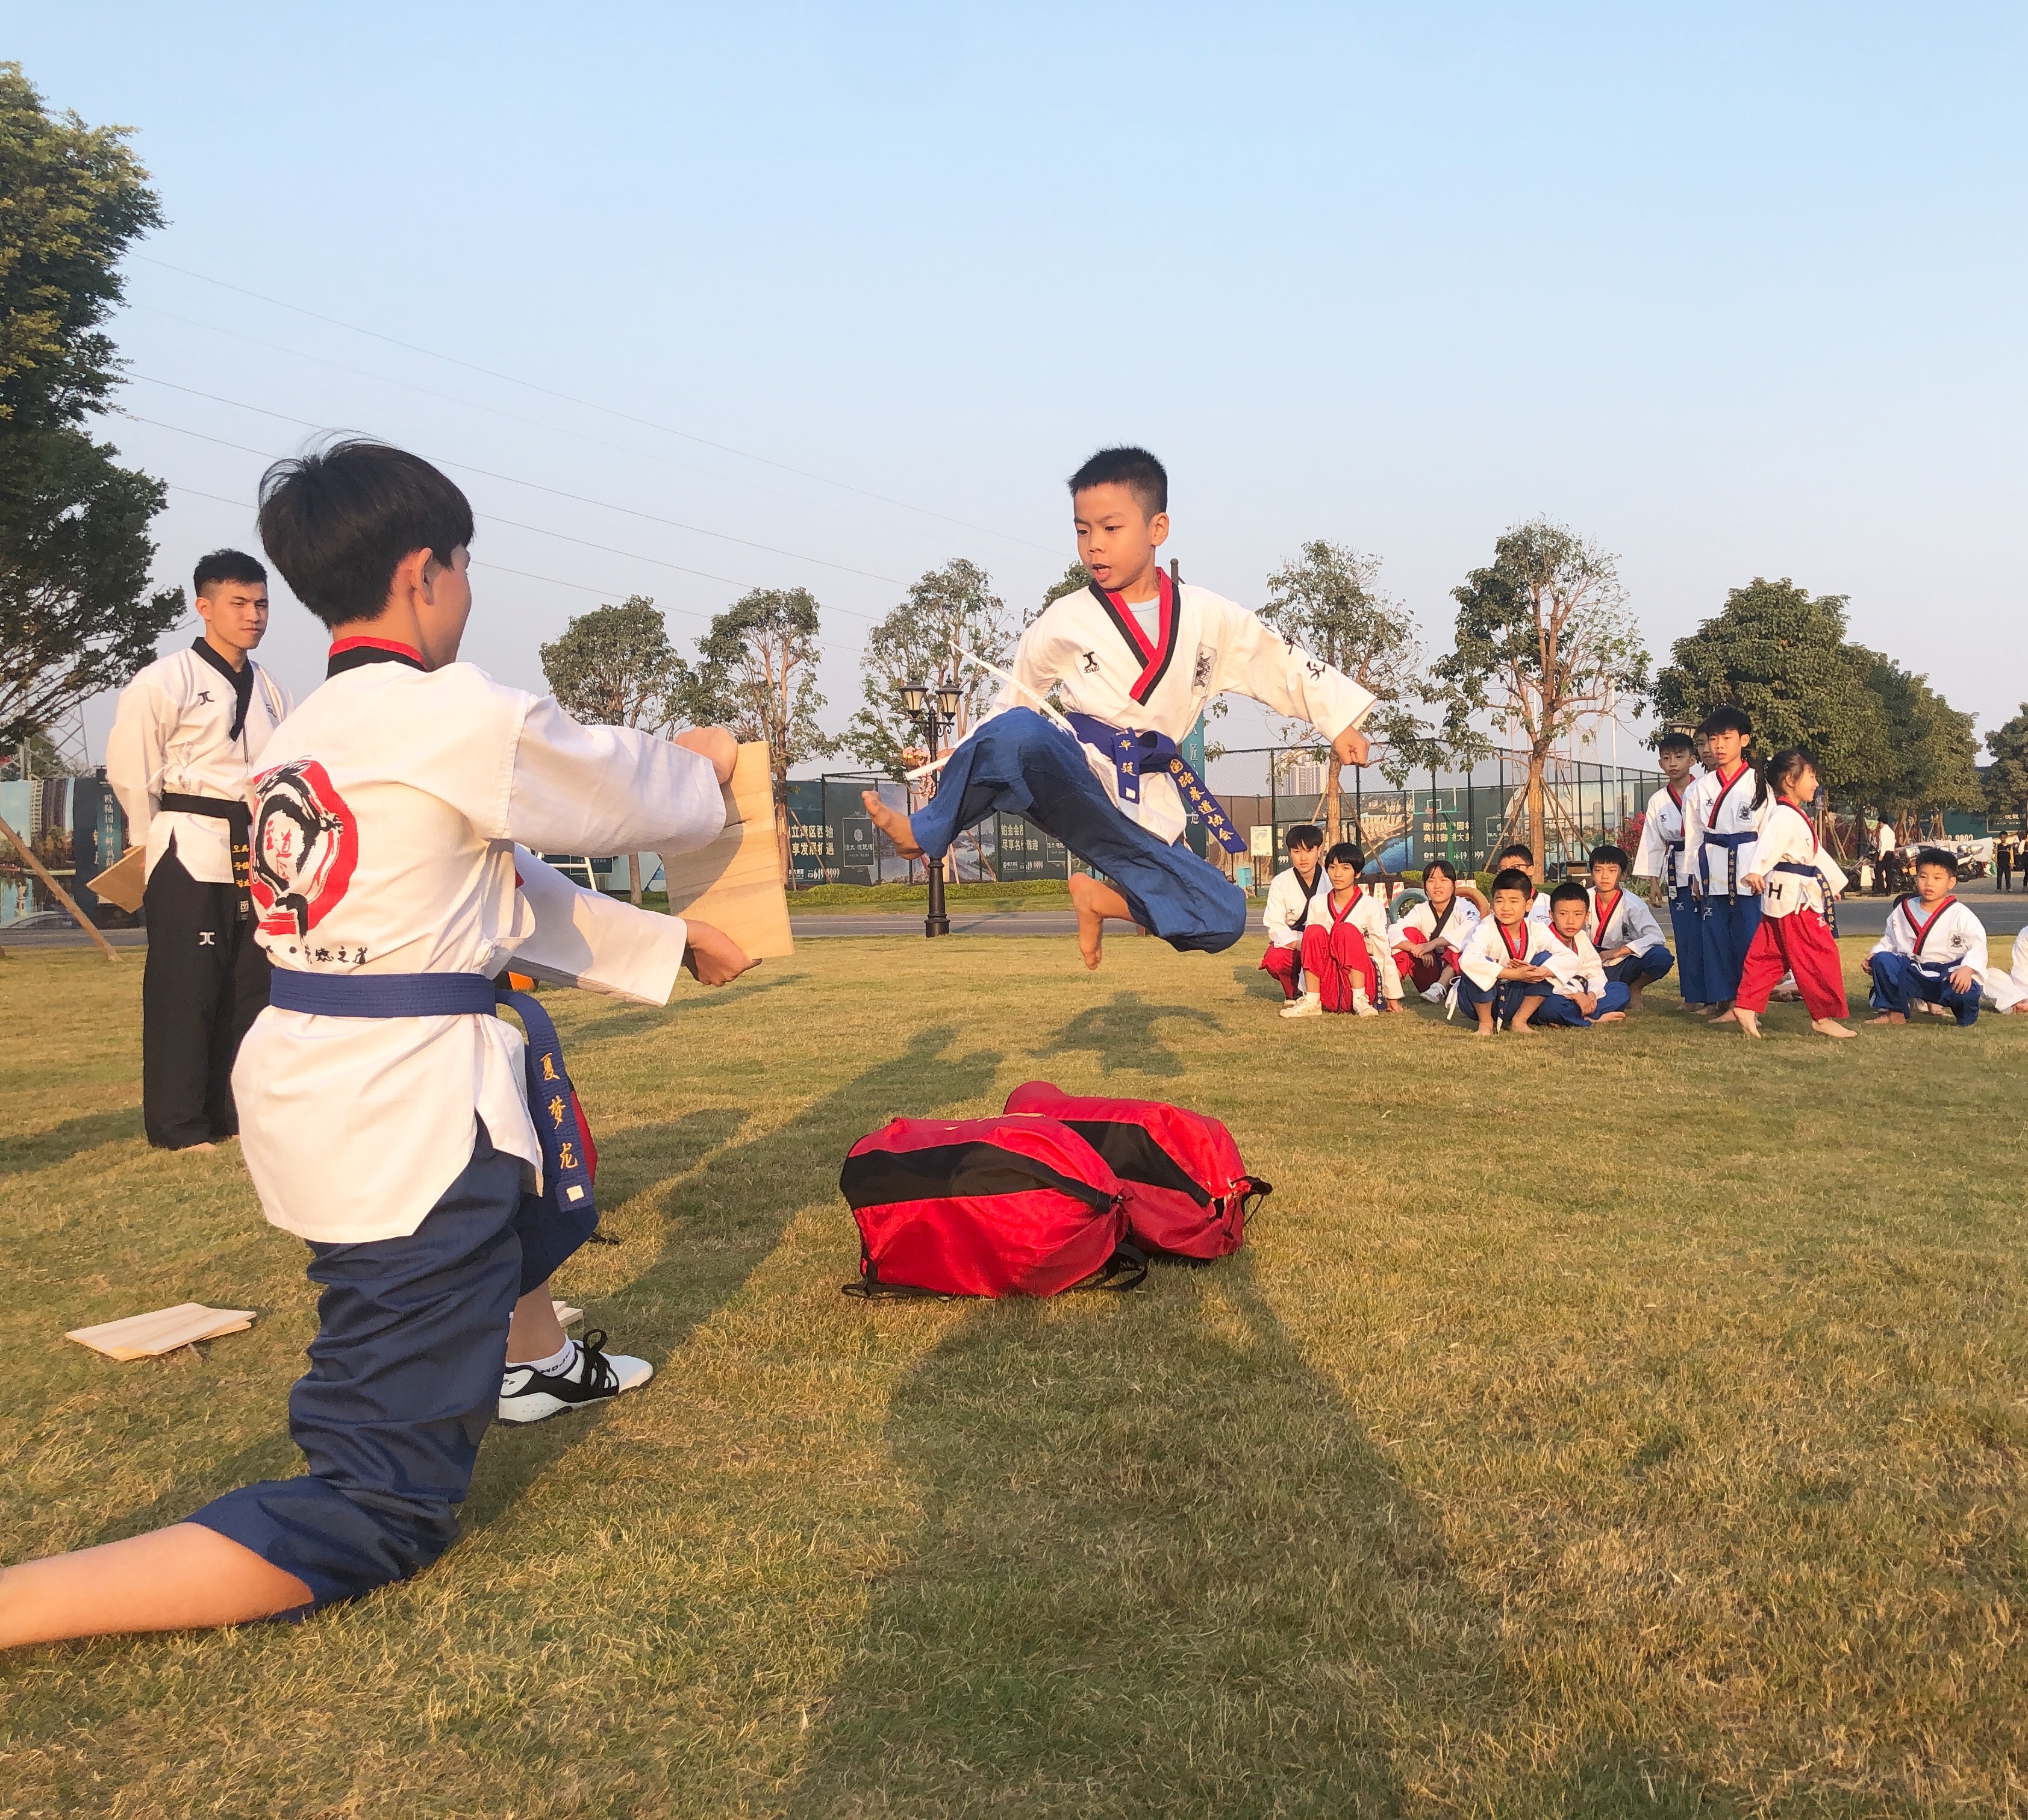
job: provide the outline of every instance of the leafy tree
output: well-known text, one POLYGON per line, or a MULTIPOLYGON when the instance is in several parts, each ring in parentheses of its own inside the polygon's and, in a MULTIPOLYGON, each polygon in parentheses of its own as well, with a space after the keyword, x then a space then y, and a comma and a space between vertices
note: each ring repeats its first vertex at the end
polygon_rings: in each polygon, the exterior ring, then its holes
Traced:
POLYGON ((993 592, 990 575, 968 560, 957 559, 924 574, 870 634, 860 658, 864 705, 854 714, 844 740, 862 764, 898 778, 907 767, 902 753, 920 741, 920 720, 905 709, 901 688, 909 682, 957 687, 961 705, 951 738, 961 739, 1001 686, 999 680, 975 665, 960 664, 953 651, 954 643, 1004 668, 1012 652, 1004 602, 993 592))
POLYGON ((1852 654, 1861 662, 1865 684, 1881 707, 1884 735, 1873 775, 1855 780, 1854 793, 1877 807, 1886 819, 1952 808, 1971 809, 1984 806, 1986 792, 1977 767, 1978 745, 1973 730, 1975 716, 1952 708, 1929 684, 1927 677, 1912 674, 1883 654, 1853 646, 1852 654))
POLYGON ((1886 720, 1879 700, 1867 686, 1867 656, 1847 644, 1845 597, 1814 597, 1786 578, 1773 583, 1757 577, 1749 586, 1730 590, 1723 610, 1672 646, 1671 661, 1656 677, 1654 700, 1663 719, 1693 724, 1721 704, 1745 709, 1756 729, 1753 750, 1763 759, 1783 746, 1800 745, 1818 755, 1825 784, 1835 791, 1852 791, 1888 770, 1886 720))
POLYGON ((694 724, 725 723, 742 742, 764 742, 769 749, 775 805, 779 861, 785 881, 789 875, 786 791, 788 771, 797 763, 836 753, 842 742, 823 734, 816 718, 825 701, 817 689, 819 605, 806 589, 753 590, 713 620, 709 634, 698 643, 702 661, 690 673, 683 703, 694 724))
POLYGON ((154 548, 147 527, 165 500, 162 483, 115 464, 116 448, 96 443, 78 426, 120 381, 113 343, 98 326, 123 294, 118 261, 130 242, 162 221, 157 202, 120 128, 89 128, 72 113, 53 117, 17 63, 0 63, 0 744, 18 742, 88 697, 124 683, 153 656, 155 639, 183 614, 182 590, 146 591, 154 548))
MULTIPOLYGON (((1378 705, 1367 729, 1394 746, 1417 751, 1420 731, 1404 705, 1418 682, 1423 658, 1413 620, 1401 605, 1376 590, 1381 559, 1320 539, 1302 545, 1301 557, 1268 577, 1268 597, 1260 616, 1285 639, 1349 675, 1375 696, 1378 705)), ((1342 765, 1334 755, 1325 751, 1327 838, 1334 844, 1342 838, 1342 765)))
POLYGON ((1027 616, 1023 626, 1031 623, 1057 599, 1084 590, 1090 586, 1094 578, 1081 561, 1071 563, 1062 578, 1046 591, 1039 605, 1027 616))
POLYGON ((1497 727, 1521 742, 1526 753, 1525 798, 1530 843, 1539 856, 1549 845, 1543 778, 1553 745, 1585 719, 1642 700, 1647 692, 1649 656, 1626 606, 1614 557, 1569 529, 1540 519, 1511 528, 1497 539, 1492 564, 1471 572, 1453 594, 1459 605, 1453 650, 1432 668, 1448 726, 1463 734, 1474 714, 1488 712, 1497 727))
POLYGON ((2028 702, 2023 702, 2018 713, 1985 737, 1985 744, 1993 761, 1983 774, 1989 810, 2001 815, 2028 816, 2028 702))
MULTIPOLYGON (((562 637, 539 648, 543 671, 553 697, 575 718, 587 723, 637 727, 659 734, 680 718, 693 674, 670 644, 664 619, 649 597, 635 594, 618 605, 606 605, 570 620, 562 637)), ((630 899, 639 904, 643 893, 640 855, 628 854, 630 899)))

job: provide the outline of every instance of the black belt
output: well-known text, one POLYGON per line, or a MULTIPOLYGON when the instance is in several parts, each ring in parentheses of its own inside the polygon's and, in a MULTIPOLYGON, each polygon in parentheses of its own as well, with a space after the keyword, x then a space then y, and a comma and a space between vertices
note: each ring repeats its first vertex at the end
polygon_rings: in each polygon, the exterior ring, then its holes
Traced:
POLYGON ((233 879, 239 899, 239 914, 243 917, 251 914, 250 886, 251 809, 243 801, 211 797, 183 793, 164 793, 157 798, 161 811, 179 812, 223 820, 229 824, 233 879))

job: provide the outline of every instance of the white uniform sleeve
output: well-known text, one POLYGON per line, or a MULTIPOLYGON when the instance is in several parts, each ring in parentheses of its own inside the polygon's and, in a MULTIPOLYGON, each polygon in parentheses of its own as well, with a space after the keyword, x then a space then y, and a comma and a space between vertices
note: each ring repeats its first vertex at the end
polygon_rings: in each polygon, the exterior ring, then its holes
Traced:
POLYGON ((1666 945, 1662 930, 1651 908, 1638 897, 1627 893, 1622 899, 1627 908, 1626 926, 1627 945, 1639 951, 1666 945))
POLYGON ((1024 707, 1038 713, 1044 711, 1038 704, 1047 700, 1049 691, 1059 681, 1059 672, 1051 657, 1053 635, 1050 627, 1054 604, 1021 634, 1007 669, 1017 682, 1005 682, 971 730, 1013 708, 1024 707))
POLYGON ((1986 934, 1982 924, 1974 912, 1961 904, 1958 908, 1969 926, 1967 932, 1969 938, 1965 953, 1958 964, 1970 967, 1982 976, 1989 966, 1989 953, 1986 934))
POLYGON ((159 782, 165 764, 168 731, 178 716, 165 694, 151 681, 136 680, 120 693, 106 746, 107 779, 126 816, 129 844, 144 845, 156 808, 159 782))
POLYGON ((602 855, 640 851, 685 852, 705 845, 720 832, 724 822, 724 799, 713 768, 703 756, 635 728, 585 726, 574 720, 551 698, 533 700, 525 712, 514 750, 503 835, 530 848, 602 855))
POLYGON ((1666 878, 1667 845, 1660 818, 1654 811, 1652 797, 1644 819, 1641 836, 1632 868, 1636 877, 1666 878))
POLYGON ((1703 884, 1700 870, 1700 856, 1702 849, 1703 815, 1700 787, 1702 778, 1693 779, 1685 792, 1683 804, 1684 849, 1681 860, 1683 881, 1701 893, 1703 884))
POLYGON ((1460 953, 1459 971, 1482 990, 1493 987, 1505 961, 1504 946, 1497 932, 1497 926, 1483 920, 1460 953))
POLYGON ((1219 617, 1216 639, 1219 658, 1209 693, 1213 695, 1230 690, 1253 697, 1282 715, 1308 721, 1329 740, 1364 719, 1376 700, 1370 693, 1339 671, 1290 646, 1252 612, 1213 596, 1216 604, 1208 609, 1219 617))
POLYGON ((687 944, 684 919, 646 911, 604 893, 582 888, 523 847, 516 847, 515 862, 519 886, 534 916, 535 930, 514 949, 513 967, 550 983, 569 986, 657 1007, 668 1003, 687 944))
POLYGON ((1604 967, 1595 946, 1587 937, 1581 935, 1576 956, 1577 963, 1576 975, 1580 990, 1592 996, 1602 995, 1607 983, 1604 967))
POLYGON ((1263 923, 1273 946, 1294 946, 1301 939, 1291 926, 1292 916, 1301 908, 1301 897, 1292 870, 1277 874, 1271 882, 1263 913, 1263 923))

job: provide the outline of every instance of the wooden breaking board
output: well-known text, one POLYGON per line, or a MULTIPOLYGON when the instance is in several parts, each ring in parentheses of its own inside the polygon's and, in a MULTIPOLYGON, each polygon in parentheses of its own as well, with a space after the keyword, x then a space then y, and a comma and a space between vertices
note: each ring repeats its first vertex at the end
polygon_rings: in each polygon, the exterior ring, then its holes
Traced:
POLYGON ((122 1363, 160 1356, 191 1344, 247 1330, 255 1319, 255 1311, 216 1309, 192 1303, 68 1332, 65 1337, 122 1363))
POLYGON ((786 956, 794 953, 786 893, 781 872, 769 754, 765 742, 742 743, 731 781, 723 787, 727 826, 709 845, 685 853, 661 853, 671 915, 695 918, 720 929, 754 960, 786 956))
POLYGON ((145 847, 136 845, 129 847, 119 860, 87 882, 87 888, 102 901, 131 914, 142 908, 146 879, 145 847))

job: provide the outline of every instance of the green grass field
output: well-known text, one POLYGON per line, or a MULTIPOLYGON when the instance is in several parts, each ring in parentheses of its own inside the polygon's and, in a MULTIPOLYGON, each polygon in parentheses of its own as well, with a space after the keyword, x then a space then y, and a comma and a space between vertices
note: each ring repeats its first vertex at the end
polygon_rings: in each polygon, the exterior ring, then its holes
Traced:
MULTIPOLYGON (((1987 1815, 2028 1810, 2028 1327, 2022 1321, 2026 1019, 1915 1025, 1834 1046, 1780 1008, 1762 1045, 1688 1025, 1667 992, 1626 1027, 1479 1042, 1430 1016, 1280 1023, 1247 947, 1213 960, 1120 939, 1090 978, 1064 940, 827 941, 716 995, 685 986, 666 1012, 552 994, 601 1145, 601 1199, 624 1243, 581 1253, 557 1285, 660 1375, 608 1411, 489 1438, 458 1548, 420 1579, 302 1625, 35 1648, 0 1662, 0 1816, 124 1815, 1987 1815), (1215 1111, 1277 1189, 1235 1260, 1156 1270, 1139 1292, 1034 1304, 863 1304, 840 1297, 857 1248, 835 1178, 849 1144, 893 1115, 979 1114, 1034 1076, 1215 1111)), ((19 953, 0 963, 0 1210, 9 1267, 0 1291, 0 1533, 10 1559, 172 1521, 236 1482, 294 1470, 283 1405, 313 1323, 299 1244, 263 1225, 235 1152, 175 1159, 146 1149, 137 1108, 139 957, 19 953), (116 1366, 62 1340, 64 1329, 191 1298, 265 1311, 254 1330, 161 1362, 116 1366)), ((346 1166, 310 1130, 303 1167, 346 1166)))

